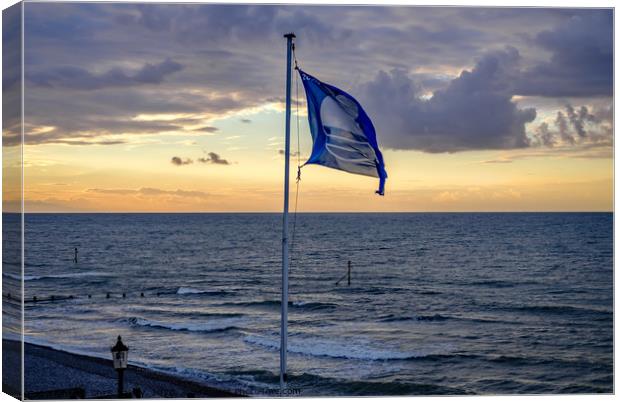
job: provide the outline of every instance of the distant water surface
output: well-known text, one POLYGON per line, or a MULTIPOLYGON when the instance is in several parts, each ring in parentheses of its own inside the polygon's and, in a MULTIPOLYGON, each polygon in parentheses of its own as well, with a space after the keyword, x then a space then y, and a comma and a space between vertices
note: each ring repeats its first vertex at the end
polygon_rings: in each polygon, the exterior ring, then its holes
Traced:
MULTIPOLYGON (((302 395, 589 393, 613 391, 613 215, 608 213, 468 213, 460 214, 300 214, 297 219, 290 276, 289 362, 291 387, 301 389, 302 395), (352 261, 352 284, 334 284, 346 271, 348 259, 352 261)), ((39 303, 26 303, 26 340, 80 353, 106 357, 118 333, 130 348, 130 362, 197 379, 213 385, 260 394, 278 388, 278 373, 281 218, 280 214, 32 214, 26 216, 25 299, 39 298, 39 303), (74 295, 72 300, 41 301, 53 295, 57 297, 74 295), (72 263, 74 246, 79 248, 78 264, 72 263)), ((12 274, 5 272, 4 281, 16 281, 12 274)))

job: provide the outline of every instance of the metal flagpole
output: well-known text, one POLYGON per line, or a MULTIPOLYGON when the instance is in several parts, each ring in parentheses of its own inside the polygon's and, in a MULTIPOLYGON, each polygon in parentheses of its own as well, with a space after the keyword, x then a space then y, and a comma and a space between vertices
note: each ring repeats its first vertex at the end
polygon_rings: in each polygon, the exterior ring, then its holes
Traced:
POLYGON ((284 202, 283 217, 282 240, 282 294, 281 305, 280 358, 280 384, 281 390, 284 389, 287 380, 286 375, 287 341, 288 298, 288 281, 289 259, 288 232, 289 189, 289 166, 290 144, 290 127, 291 105, 291 79, 292 73, 291 68, 293 40, 295 37, 294 33, 289 33, 283 36, 287 39, 287 66, 286 89, 285 138, 285 161, 284 184, 284 202))

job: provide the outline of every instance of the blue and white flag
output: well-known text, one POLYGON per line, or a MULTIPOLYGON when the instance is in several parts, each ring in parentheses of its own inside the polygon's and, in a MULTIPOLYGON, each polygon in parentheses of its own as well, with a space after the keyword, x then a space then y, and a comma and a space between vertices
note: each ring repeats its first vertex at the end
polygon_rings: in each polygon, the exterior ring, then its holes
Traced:
POLYGON ((385 183, 387 176, 382 155, 379 149, 373 124, 359 103, 351 96, 338 88, 322 82, 299 69, 307 98, 309 123, 313 141, 313 147, 311 155, 306 164, 317 164, 352 173, 380 178, 379 189, 375 192, 383 196, 385 183))

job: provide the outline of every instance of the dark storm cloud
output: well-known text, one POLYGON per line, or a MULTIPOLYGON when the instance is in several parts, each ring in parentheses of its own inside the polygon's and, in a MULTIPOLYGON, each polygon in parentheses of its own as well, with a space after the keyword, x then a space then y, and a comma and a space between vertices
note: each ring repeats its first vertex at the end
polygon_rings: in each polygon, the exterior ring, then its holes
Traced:
MULTIPOLYGON (((69 141, 77 137, 105 135, 153 133, 178 129, 197 116, 226 115, 282 99, 284 66, 282 33, 293 29, 297 35, 297 52, 302 68, 360 98, 377 126, 380 145, 395 149, 418 149, 430 152, 450 152, 463 150, 520 148, 539 144, 544 135, 532 141, 524 134, 529 126, 530 137, 540 130, 531 124, 536 114, 532 108, 517 105, 513 95, 537 95, 551 97, 609 96, 610 92, 611 10, 571 9, 509 9, 409 7, 298 6, 166 4, 122 4, 104 3, 72 4, 30 3, 25 23, 28 28, 27 75, 43 86, 32 86, 26 95, 27 114, 31 126, 55 126, 55 131, 38 135, 37 140, 69 141), (135 115, 178 112, 189 117, 172 121, 147 122, 134 120, 135 115)), ((579 118, 580 109, 575 107, 576 118, 561 110, 570 132, 584 120, 584 131, 593 123, 579 118)), ((556 133, 555 124, 549 123, 548 131, 556 133)), ((203 124, 200 120, 191 122, 194 127, 203 124)))
POLYGON ((189 158, 182 159, 182 158, 177 156, 173 156, 171 159, 171 163, 174 165, 179 166, 192 164, 193 162, 193 160, 189 158))
POLYGON ((477 149, 503 149, 522 148, 530 145, 524 126, 535 119, 537 113, 532 108, 521 109, 511 100, 513 95, 510 83, 518 73, 519 54, 513 47, 502 51, 493 52, 484 56, 471 71, 463 71, 459 77, 451 81, 446 88, 435 91, 430 99, 420 98, 420 86, 403 70, 394 70, 389 73, 380 72, 373 81, 363 86, 361 97, 382 136, 380 145, 395 149, 417 149, 429 152, 452 152, 477 149))
POLYGON ((21 2, 3 10, 2 16, 2 86, 2 133, 4 146, 13 146, 21 144, 21 11, 21 2))
POLYGON ((520 109, 512 100, 514 95, 565 96, 573 97, 611 95, 613 74, 612 21, 610 12, 605 11, 579 16, 571 16, 563 23, 553 29, 540 32, 536 37, 536 43, 552 53, 550 60, 525 69, 520 67, 522 58, 516 48, 485 54, 471 71, 464 71, 444 88, 436 89, 428 101, 421 98, 422 84, 400 70, 394 70, 390 73, 381 72, 363 91, 365 102, 373 113, 379 130, 384 134, 380 141, 388 147, 398 149, 416 149, 428 152, 452 152, 471 149, 503 149, 522 148, 534 145, 552 145, 555 141, 576 144, 574 134, 583 138, 587 136, 583 124, 594 119, 584 106, 575 111, 569 104, 564 112, 558 112, 555 123, 557 130, 553 135, 545 122, 535 129, 536 141, 532 142, 526 133, 526 125, 536 118, 536 110, 531 108, 520 109), (376 96, 382 92, 389 95, 376 96))
POLYGON ((2 11, 2 19, 3 48, 2 69, 3 71, 2 78, 3 91, 8 91, 20 84, 21 80, 21 17, 20 6, 17 4, 2 11))
POLYGON ((167 33, 179 41, 186 43, 214 43, 222 41, 236 40, 254 42, 270 39, 281 38, 283 32, 294 31, 310 40, 322 42, 341 38, 348 30, 339 29, 327 23, 322 19, 300 7, 291 7, 272 5, 158 5, 137 5, 137 13, 128 13, 119 17, 123 23, 133 23, 141 25, 150 31, 158 33, 167 33))
MULTIPOLYGON (((181 118, 169 121, 138 121, 133 118, 139 114, 160 113, 198 113, 205 109, 215 113, 226 112, 240 103, 228 97, 213 99, 197 94, 189 94, 185 96, 173 95, 164 88, 150 88, 146 90, 134 86, 134 89, 111 88, 94 91, 85 91, 59 96, 59 90, 40 89, 26 92, 26 107, 29 123, 34 126, 38 125, 56 127, 53 131, 35 136, 26 135, 26 142, 30 144, 42 144, 62 138, 69 138, 87 135, 146 134, 154 134, 172 131, 181 131, 183 123, 196 124, 201 120, 181 118)), ((210 127, 205 132, 214 132, 210 127)), ((197 132, 187 131, 191 135, 197 132)))
POLYGON ((520 94, 556 97, 611 96, 613 89, 613 16, 609 10, 590 10, 590 12, 571 16, 568 20, 552 29, 543 31, 537 34, 535 40, 536 44, 551 52, 550 60, 535 66, 524 73, 520 80, 516 91, 520 94))
POLYGON ((162 82, 166 76, 182 69, 182 65, 170 59, 166 59, 160 63, 154 64, 146 64, 140 69, 131 75, 118 68, 114 68, 101 74, 94 74, 80 67, 68 66, 57 67, 42 72, 29 74, 27 76, 27 80, 34 85, 45 87, 65 88, 83 90, 91 90, 109 87, 124 87, 136 85, 151 84, 158 84, 162 82))
POLYGON ((209 152, 207 153, 208 157, 206 158, 202 157, 198 159, 198 162, 208 164, 230 165, 230 162, 225 159, 222 159, 220 155, 214 152, 209 152))

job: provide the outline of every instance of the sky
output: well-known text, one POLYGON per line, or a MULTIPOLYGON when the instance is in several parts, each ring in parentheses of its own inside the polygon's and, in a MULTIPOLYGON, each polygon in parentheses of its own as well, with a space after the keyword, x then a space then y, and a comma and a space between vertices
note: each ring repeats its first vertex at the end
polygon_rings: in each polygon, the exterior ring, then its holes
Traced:
MULTIPOLYGON (((95 3, 25 3, 24 195, 26 212, 277 212, 283 208, 283 165, 286 32, 295 31, 298 65, 310 74, 348 92, 360 102, 374 123, 388 174, 385 197, 374 195, 379 180, 313 165, 302 167, 298 211, 390 211, 611 211, 613 207, 613 15, 611 9, 239 5, 95 3)), ((4 61, 3 146, 5 174, 16 170, 20 136, 18 110, 6 99, 20 87, 19 64, 4 61)), ((293 82, 291 195, 294 201, 296 167, 309 156, 312 145, 302 84, 293 82)), ((17 45, 19 26, 4 12, 4 60, 17 45)), ((15 204, 18 192, 5 191, 5 205, 15 204)))

